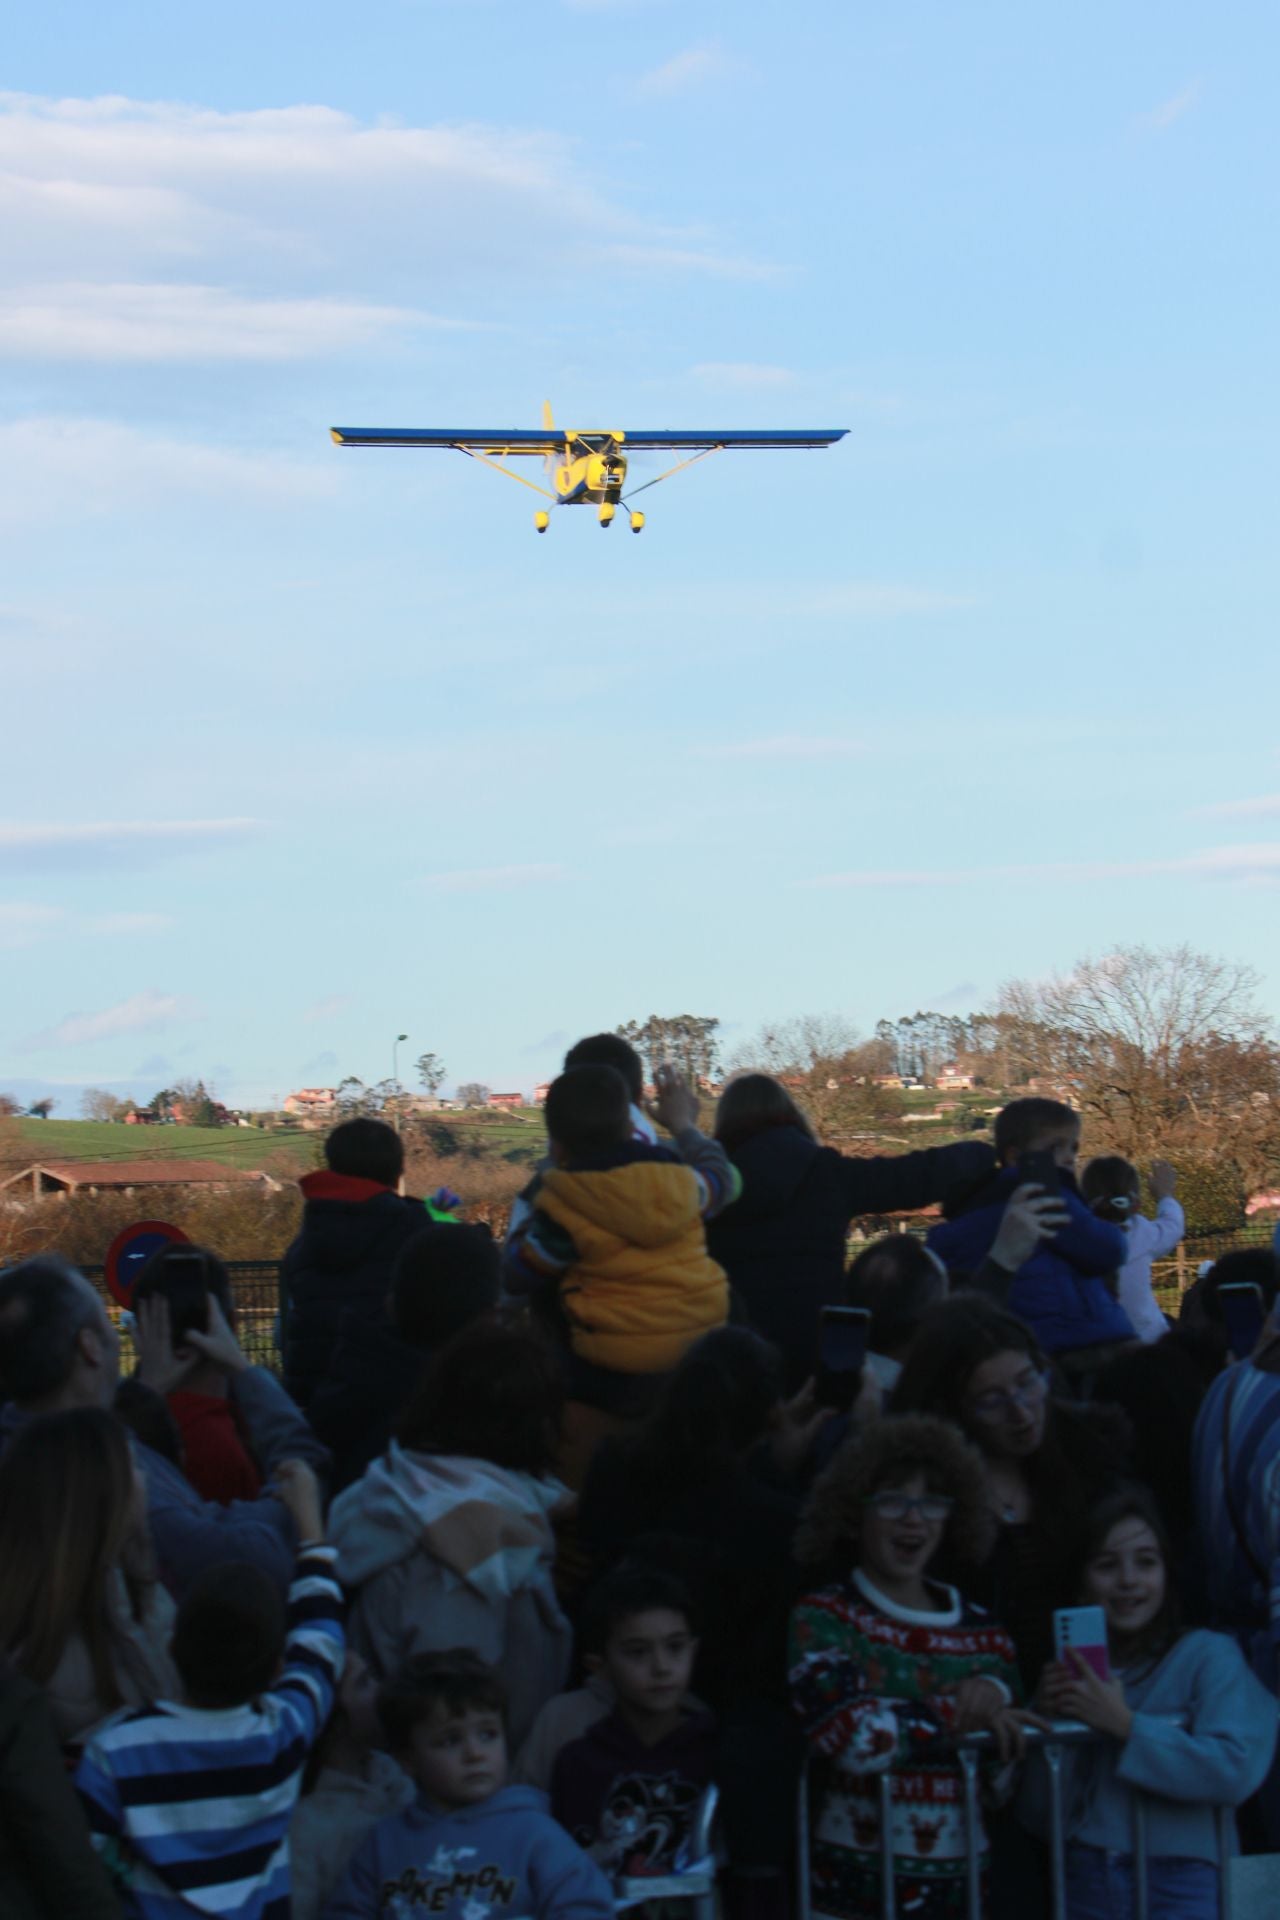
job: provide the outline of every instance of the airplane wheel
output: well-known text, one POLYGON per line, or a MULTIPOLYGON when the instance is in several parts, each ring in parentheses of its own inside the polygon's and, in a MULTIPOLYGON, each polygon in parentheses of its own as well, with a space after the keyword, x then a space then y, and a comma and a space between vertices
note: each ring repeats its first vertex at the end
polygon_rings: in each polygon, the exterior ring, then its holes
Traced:
POLYGON ((632 512, 630 519, 631 531, 637 534, 641 532, 645 525, 645 516, 643 512, 637 510, 632 512))
POLYGON ((548 530, 549 522, 549 514, 544 511, 539 511, 535 513, 534 522, 536 530, 539 534, 543 534, 548 530))

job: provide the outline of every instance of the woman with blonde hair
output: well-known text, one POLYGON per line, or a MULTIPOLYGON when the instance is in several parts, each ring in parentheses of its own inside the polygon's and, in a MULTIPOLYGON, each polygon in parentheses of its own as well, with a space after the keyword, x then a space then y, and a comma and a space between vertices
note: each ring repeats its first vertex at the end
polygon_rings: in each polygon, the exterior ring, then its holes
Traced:
POLYGON ((886 1418, 843 1447, 816 1482, 796 1536, 795 1555, 803 1570, 828 1583, 807 1594, 793 1611, 790 1641, 791 1697, 816 1762, 810 1893, 813 1913, 836 1920, 873 1920, 882 1910, 879 1774, 893 1769, 890 1815, 896 1906, 925 1920, 947 1920, 965 1913, 967 1844, 957 1761, 932 1752, 941 1738, 989 1729, 1003 1759, 1020 1752, 1028 1717, 1014 1706, 1018 1681, 1015 1649, 1007 1633, 955 1589, 929 1577, 929 1566, 944 1547, 961 1562, 977 1562, 988 1552, 995 1525, 981 1457, 953 1426, 928 1416, 886 1418))
POLYGON ((79 1743, 96 1723, 118 1708, 158 1697, 176 1697, 179 1683, 167 1650, 175 1609, 155 1577, 147 1532, 145 1487, 135 1471, 126 1431, 111 1413, 95 1408, 79 1408, 34 1419, 17 1431, 0 1459, 0 1549, 5 1573, 0 1585, 0 1645, 20 1671, 46 1691, 60 1740, 79 1743))

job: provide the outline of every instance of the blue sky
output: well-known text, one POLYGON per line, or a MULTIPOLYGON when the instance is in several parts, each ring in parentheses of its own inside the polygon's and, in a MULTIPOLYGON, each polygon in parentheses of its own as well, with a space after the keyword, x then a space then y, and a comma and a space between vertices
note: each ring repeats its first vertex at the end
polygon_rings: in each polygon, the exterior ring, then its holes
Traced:
POLYGON ((301 1084, 387 1074, 396 1033, 443 1055, 452 1077, 529 1088, 575 1034, 653 1011, 719 1014, 733 1045, 768 1019, 836 1011, 867 1030, 881 1014, 982 1004, 1008 976, 1046 974, 1118 942, 1189 943, 1257 967, 1264 1006, 1279 1013, 1280 784, 1275 639, 1277 180, 1272 83, 1280 36, 1271 8, 939 6, 641 0, 376 0, 48 5, 9 22, 0 117, 0 611, 6 780, 0 812, 0 1085, 75 1105, 85 1083, 143 1095, 179 1074, 203 1073, 232 1104, 261 1104, 301 1084), (453 455, 339 452, 328 425, 536 424, 543 397, 576 426, 848 426, 831 453, 718 457, 650 494, 643 538, 567 513, 536 538, 529 494, 453 455))

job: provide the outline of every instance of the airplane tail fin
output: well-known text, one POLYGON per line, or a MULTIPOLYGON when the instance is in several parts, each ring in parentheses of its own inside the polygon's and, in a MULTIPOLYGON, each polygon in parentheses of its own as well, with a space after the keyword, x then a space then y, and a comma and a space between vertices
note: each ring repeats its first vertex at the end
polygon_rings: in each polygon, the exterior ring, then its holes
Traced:
POLYGON ((542 407, 542 424, 545 429, 550 430, 554 428, 554 421, 551 403, 544 400, 542 407))

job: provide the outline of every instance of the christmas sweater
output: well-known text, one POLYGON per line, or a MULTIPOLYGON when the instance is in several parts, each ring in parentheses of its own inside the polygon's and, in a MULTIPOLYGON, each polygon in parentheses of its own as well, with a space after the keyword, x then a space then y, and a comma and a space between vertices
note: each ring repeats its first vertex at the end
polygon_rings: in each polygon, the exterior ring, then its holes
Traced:
POLYGON ((892 1603, 856 1569, 850 1581, 805 1597, 792 1614, 789 1660, 791 1697, 814 1755, 824 1763, 812 1831, 812 1901, 814 1913, 853 1920, 880 1912, 880 1774, 891 1770, 892 1846, 899 1911, 931 1917, 964 1913, 967 1852, 961 1774, 955 1760, 930 1752, 955 1723, 954 1687, 963 1679, 983 1674, 999 1682, 1012 1702, 1018 1685, 1015 1647, 1006 1632, 950 1588, 938 1587, 938 1610, 916 1613, 892 1603))

